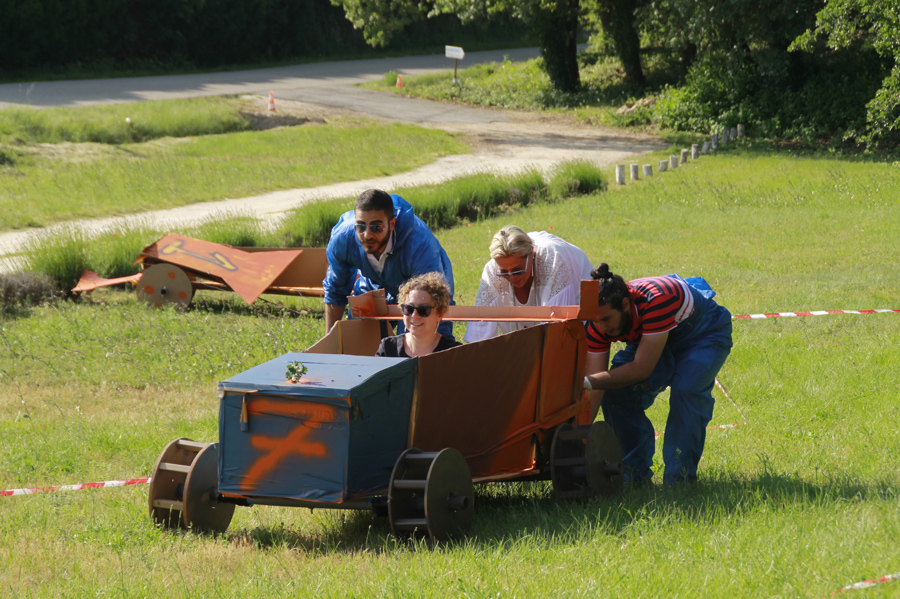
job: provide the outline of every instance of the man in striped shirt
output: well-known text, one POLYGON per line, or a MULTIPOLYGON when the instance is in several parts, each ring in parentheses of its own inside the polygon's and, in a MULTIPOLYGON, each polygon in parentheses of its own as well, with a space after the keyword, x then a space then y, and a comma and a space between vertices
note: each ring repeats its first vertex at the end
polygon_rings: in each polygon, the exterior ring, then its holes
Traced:
POLYGON ((591 275, 600 281, 600 314, 597 320, 586 323, 588 350, 586 388, 591 389, 592 417, 602 407, 604 418, 615 431, 625 456, 626 480, 650 481, 655 447, 655 429, 645 413, 660 392, 670 386, 670 408, 663 441, 664 483, 696 480, 698 464, 704 448, 706 427, 712 417, 714 404, 712 390, 716 376, 732 347, 731 313, 711 300, 715 294, 702 278, 685 280, 675 275, 638 279, 628 282, 610 272, 608 265, 602 264, 591 275), (610 366, 610 346, 613 341, 624 341, 627 347, 615 354, 610 366))

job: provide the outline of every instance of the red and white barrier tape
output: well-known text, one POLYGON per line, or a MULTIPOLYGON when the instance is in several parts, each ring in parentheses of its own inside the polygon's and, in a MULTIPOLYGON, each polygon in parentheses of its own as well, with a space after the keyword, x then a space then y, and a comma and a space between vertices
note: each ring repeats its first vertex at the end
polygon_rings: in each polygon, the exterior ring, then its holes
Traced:
POLYGON ((755 314, 733 315, 731 319, 762 319, 787 317, 816 316, 838 314, 853 314, 862 315, 886 313, 900 313, 900 309, 876 309, 874 310, 828 310, 797 312, 789 312, 767 313, 755 314))
POLYGON ((837 591, 831 593, 831 597, 846 591, 866 589, 883 583, 900 580, 900 572, 892 574, 889 574, 876 579, 872 579, 858 582, 844 587, 837 591))
POLYGON ((17 489, 6 490, 0 491, 0 496, 16 496, 47 492, 75 490, 79 490, 91 488, 116 487, 149 483, 150 479, 149 477, 124 480, 118 480, 78 484, 17 489))

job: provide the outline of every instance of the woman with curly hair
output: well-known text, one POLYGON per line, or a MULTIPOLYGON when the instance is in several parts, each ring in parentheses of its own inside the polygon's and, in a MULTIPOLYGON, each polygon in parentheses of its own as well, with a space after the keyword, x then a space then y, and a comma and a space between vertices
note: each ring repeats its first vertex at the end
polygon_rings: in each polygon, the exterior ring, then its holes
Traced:
POLYGON ((452 336, 441 334, 438 329, 451 301, 450 287, 440 272, 430 272, 413 277, 402 284, 399 289, 399 301, 405 329, 405 334, 383 338, 375 356, 394 357, 414 357, 426 355, 460 345, 452 336))

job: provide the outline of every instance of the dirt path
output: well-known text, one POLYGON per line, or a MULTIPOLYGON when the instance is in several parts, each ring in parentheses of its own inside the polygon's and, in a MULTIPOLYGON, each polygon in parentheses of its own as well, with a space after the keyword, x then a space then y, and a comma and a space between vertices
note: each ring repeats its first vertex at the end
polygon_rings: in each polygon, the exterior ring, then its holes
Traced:
MULTIPOLYGON (((420 184, 436 183, 466 174, 481 172, 511 173, 532 167, 548 172, 561 162, 576 159, 587 160, 602 166, 631 159, 664 146, 654 137, 577 124, 566 116, 548 116, 534 113, 480 109, 464 109, 469 112, 478 111, 478 118, 436 119, 432 122, 418 120, 416 124, 462 134, 473 147, 471 154, 444 157, 433 163, 410 172, 384 177, 309 188, 280 191, 252 197, 209 202, 172 209, 118 217, 68 222, 37 231, 0 233, 0 272, 19 269, 17 255, 31 236, 51 232, 63 226, 77 226, 92 236, 105 230, 137 223, 160 229, 188 226, 198 223, 216 214, 230 213, 249 214, 273 222, 289 211, 308 202, 327 198, 352 197, 369 188, 393 189, 420 184)), ((266 98, 259 96, 259 119, 262 127, 296 124, 305 120, 327 121, 340 116, 365 116, 369 118, 383 118, 344 108, 284 99, 278 100, 276 117, 272 118, 265 113, 266 98)), ((416 100, 418 107, 426 101, 416 100)))

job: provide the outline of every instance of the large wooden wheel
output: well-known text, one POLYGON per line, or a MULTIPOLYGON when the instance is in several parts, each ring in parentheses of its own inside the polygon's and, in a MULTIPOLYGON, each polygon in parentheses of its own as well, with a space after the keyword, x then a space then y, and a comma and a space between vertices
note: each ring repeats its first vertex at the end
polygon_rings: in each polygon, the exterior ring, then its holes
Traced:
POLYGON ((194 292, 192 282, 185 272, 176 266, 165 263, 156 263, 145 270, 137 284, 137 293, 140 300, 152 306, 159 307, 171 305, 181 309, 187 308, 192 300, 194 292))
POLYGON ((432 542, 448 541, 466 534, 471 528, 474 509, 474 488, 468 466, 462 454, 454 449, 448 448, 439 452, 425 453, 413 448, 403 453, 398 459, 392 474, 389 491, 388 511, 392 532, 397 536, 428 536, 432 542))

